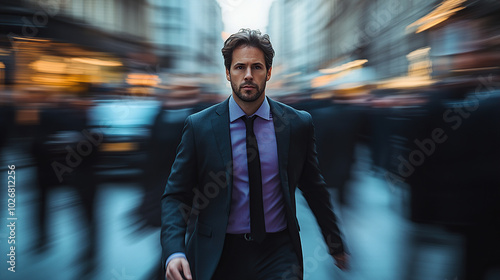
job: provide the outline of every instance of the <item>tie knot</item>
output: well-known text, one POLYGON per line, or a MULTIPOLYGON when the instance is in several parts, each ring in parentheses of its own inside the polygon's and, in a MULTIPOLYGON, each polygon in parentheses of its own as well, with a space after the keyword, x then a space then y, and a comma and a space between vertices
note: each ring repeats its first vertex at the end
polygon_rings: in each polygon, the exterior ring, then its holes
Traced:
POLYGON ((242 118, 245 123, 247 129, 249 129, 253 130, 253 125, 255 120, 257 116, 258 115, 254 115, 250 117, 244 116, 242 118))

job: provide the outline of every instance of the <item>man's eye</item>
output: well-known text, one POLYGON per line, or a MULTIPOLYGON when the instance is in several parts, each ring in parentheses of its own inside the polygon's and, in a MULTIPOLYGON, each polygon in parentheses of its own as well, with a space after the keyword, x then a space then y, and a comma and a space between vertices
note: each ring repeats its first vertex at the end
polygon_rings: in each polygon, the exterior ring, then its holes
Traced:
POLYGON ((243 67, 241 66, 237 66, 234 68, 239 69, 243 69, 243 67))
POLYGON ((258 65, 254 67, 256 68, 254 69, 260 69, 258 70, 262 69, 262 67, 258 65))

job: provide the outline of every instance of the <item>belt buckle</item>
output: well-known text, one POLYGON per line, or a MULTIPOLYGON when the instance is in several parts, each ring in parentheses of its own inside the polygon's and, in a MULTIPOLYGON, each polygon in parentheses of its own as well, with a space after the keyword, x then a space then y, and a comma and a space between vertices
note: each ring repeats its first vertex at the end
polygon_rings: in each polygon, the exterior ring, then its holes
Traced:
POLYGON ((244 235, 244 239, 247 241, 253 241, 254 240, 251 235, 250 233, 245 233, 244 235))

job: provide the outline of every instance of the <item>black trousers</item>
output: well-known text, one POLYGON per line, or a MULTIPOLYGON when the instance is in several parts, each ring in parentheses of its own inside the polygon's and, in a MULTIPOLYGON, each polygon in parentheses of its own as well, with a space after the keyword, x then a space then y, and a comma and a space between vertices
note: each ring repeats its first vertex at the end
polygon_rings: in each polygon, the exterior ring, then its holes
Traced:
POLYGON ((244 235, 234 234, 227 234, 221 258, 212 280, 226 280, 230 279, 247 280, 302 280, 302 264, 299 262, 288 232, 289 231, 285 230, 278 233, 268 233, 265 240, 261 243, 253 241, 247 241, 244 235))

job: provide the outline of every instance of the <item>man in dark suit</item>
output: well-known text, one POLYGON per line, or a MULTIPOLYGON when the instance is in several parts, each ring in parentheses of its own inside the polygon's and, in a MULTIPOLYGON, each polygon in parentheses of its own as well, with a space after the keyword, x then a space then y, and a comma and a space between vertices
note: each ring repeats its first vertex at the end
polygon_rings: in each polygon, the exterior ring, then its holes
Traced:
POLYGON ((302 253, 296 212, 295 191, 297 187, 301 190, 317 220, 329 250, 339 268, 346 269, 348 265, 348 257, 336 220, 324 180, 318 167, 313 124, 309 114, 274 101, 265 96, 265 86, 271 75, 272 60, 274 52, 268 36, 253 30, 243 29, 227 38, 222 51, 225 62, 227 80, 231 83, 233 94, 223 102, 188 117, 185 123, 182 139, 162 199, 162 227, 161 231, 162 259, 168 280, 187 279, 207 280, 232 279, 302 279, 302 253), (186 236, 187 223, 194 224, 194 230, 186 236))

